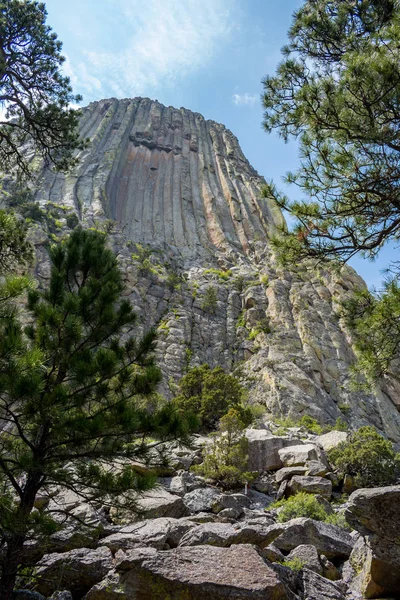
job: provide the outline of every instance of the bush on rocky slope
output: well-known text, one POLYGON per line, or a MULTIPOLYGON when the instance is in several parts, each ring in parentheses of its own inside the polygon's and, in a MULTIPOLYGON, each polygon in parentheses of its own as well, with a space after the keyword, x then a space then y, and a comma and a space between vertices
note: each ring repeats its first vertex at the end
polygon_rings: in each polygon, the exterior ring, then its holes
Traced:
POLYGON ((329 452, 328 457, 340 475, 348 474, 354 477, 356 487, 369 487, 389 485, 396 482, 400 472, 400 454, 394 452, 392 443, 379 435, 373 427, 365 426, 350 435, 347 441, 340 444, 329 452))
POLYGON ((205 449, 204 456, 204 462, 200 465, 193 467, 194 471, 227 489, 240 487, 254 479, 255 474, 247 471, 248 457, 248 441, 243 433, 246 426, 242 421, 240 413, 232 407, 225 416, 220 419, 219 432, 214 438, 212 443, 205 449))
POLYGON ((173 401, 178 411, 183 414, 194 413, 200 420, 200 427, 204 430, 209 430, 215 428, 219 420, 231 407, 239 413, 244 425, 249 425, 253 417, 250 409, 243 407, 242 403, 245 396, 245 390, 236 377, 226 373, 220 366, 211 370, 209 364, 204 364, 193 368, 179 381, 179 393, 173 401))

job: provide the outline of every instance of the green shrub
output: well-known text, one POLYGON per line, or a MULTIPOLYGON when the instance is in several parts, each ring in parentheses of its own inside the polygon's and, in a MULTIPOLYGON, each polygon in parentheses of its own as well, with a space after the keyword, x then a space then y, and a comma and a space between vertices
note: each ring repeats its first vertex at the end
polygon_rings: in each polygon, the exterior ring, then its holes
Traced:
POLYGON ((321 435, 323 432, 323 428, 318 422, 316 419, 308 415, 304 415, 298 422, 299 426, 305 427, 308 431, 316 434, 317 435, 321 435))
POLYGON ((212 314, 214 314, 216 310, 217 306, 217 294, 215 286, 208 286, 205 291, 203 298, 202 307, 203 310, 212 314))
POLYGON ((306 564, 304 560, 299 557, 295 557, 291 559, 285 559, 282 563, 283 566, 290 568, 293 572, 298 572, 302 570, 306 564))
POLYGON ((283 507, 279 512, 278 517, 278 522, 285 522, 298 517, 305 517, 320 521, 325 521, 327 517, 327 513, 323 507, 313 495, 305 492, 299 492, 299 493, 286 499, 271 504, 268 508, 276 508, 283 507))
POLYGON ((179 382, 179 392, 173 401, 177 409, 183 413, 193 413, 198 416, 201 428, 208 430, 215 428, 220 418, 231 408, 235 408, 241 415, 242 420, 248 425, 252 420, 251 409, 243 406, 246 393, 244 388, 235 376, 227 373, 220 367, 215 367, 212 371, 207 363, 189 370, 179 382))
POLYGON ((349 427, 347 423, 340 417, 338 417, 333 428, 334 430, 343 431, 348 431, 349 427))
POLYGON ((215 275, 220 279, 223 281, 227 281, 232 275, 232 272, 229 270, 225 271, 216 269, 215 268, 211 268, 204 271, 204 274, 211 274, 215 275))
POLYGON ((394 452, 391 442, 379 435, 373 427, 365 426, 350 435, 348 439, 329 451, 328 458, 341 476, 348 474, 354 477, 355 484, 359 487, 371 487, 388 485, 396 482, 399 471, 399 455, 394 452))
POLYGON ((78 216, 74 213, 70 213, 72 214, 67 215, 66 219, 66 223, 67 225, 70 229, 74 229, 79 224, 79 220, 78 216))
POLYGON ((242 421, 240 413, 236 410, 232 408, 221 418, 219 426, 219 432, 214 438, 213 442, 204 449, 204 460, 202 464, 192 467, 194 471, 202 475, 208 479, 226 489, 230 489, 243 486, 246 482, 250 482, 258 475, 247 471, 248 455, 248 441, 244 434, 246 424, 242 421))
POLYGON ((328 514, 325 520, 326 523, 340 527, 344 529, 351 530, 351 529, 344 516, 343 512, 340 512, 336 513, 328 514))

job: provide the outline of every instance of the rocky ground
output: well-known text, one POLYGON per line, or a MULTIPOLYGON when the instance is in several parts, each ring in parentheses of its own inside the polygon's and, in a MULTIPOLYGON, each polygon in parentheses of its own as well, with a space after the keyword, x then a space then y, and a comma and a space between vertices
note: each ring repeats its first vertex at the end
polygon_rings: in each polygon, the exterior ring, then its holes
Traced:
POLYGON ((329 465, 326 452, 346 438, 347 432, 335 431, 319 436, 307 433, 301 428, 289 428, 285 435, 279 435, 275 425, 267 422, 262 429, 247 429, 249 444, 249 468, 260 474, 248 490, 221 491, 190 471, 190 466, 200 462, 204 438, 198 437, 195 449, 171 447, 171 468, 169 476, 159 477, 159 487, 139 498, 141 516, 82 503, 82 499, 72 492, 51 498, 41 497, 37 504, 41 510, 63 509, 68 516, 60 531, 52 535, 46 549, 37 543, 26 544, 26 555, 35 566, 31 591, 18 592, 17 600, 42 600, 50 597, 54 600, 201 600, 205 599, 302 600, 358 600, 362 598, 400 598, 400 544, 398 539, 400 486, 356 490, 348 497, 338 485, 338 478, 329 465), (303 517, 279 523, 280 508, 269 508, 274 500, 301 492, 313 493, 327 513, 346 515, 347 528, 303 517), (88 523, 82 527, 77 519, 88 523))

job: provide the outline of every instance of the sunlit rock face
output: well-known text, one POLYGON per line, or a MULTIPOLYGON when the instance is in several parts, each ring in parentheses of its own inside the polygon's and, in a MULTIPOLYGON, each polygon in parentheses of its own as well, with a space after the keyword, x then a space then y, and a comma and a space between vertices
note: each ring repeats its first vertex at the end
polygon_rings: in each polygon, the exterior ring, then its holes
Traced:
POLYGON ((263 181, 245 158, 234 135, 222 125, 204 119, 201 115, 182 108, 165 107, 156 101, 138 98, 131 100, 105 100, 93 103, 83 110, 81 125, 82 135, 91 139, 90 149, 80 157, 82 161, 75 177, 68 179, 46 177, 49 199, 58 202, 61 196, 80 209, 103 210, 108 217, 121 223, 128 238, 136 242, 170 248, 187 258, 202 257, 220 247, 227 253, 249 253, 249 240, 262 239, 277 225, 282 225, 282 216, 272 201, 268 202, 260 198, 260 187, 263 181))
MULTIPOLYGON (((340 273, 325 265, 306 267, 303 263, 284 270, 278 263, 268 240, 285 221, 274 201, 261 198, 262 179, 245 158, 234 135, 223 126, 188 110, 165 107, 156 101, 138 98, 130 100, 104 100, 93 103, 82 111, 81 132, 89 140, 87 148, 79 154, 77 167, 65 177, 43 169, 35 198, 44 206, 60 206, 61 233, 68 230, 66 215, 73 210, 85 225, 99 227, 108 219, 116 224, 109 241, 117 254, 126 280, 127 292, 138 314, 141 327, 159 326, 157 357, 165 377, 160 391, 171 397, 176 382, 188 367, 207 362, 212 366, 219 365, 230 371, 241 365, 250 400, 263 403, 271 414, 298 418, 307 413, 326 423, 334 423, 339 416, 352 425, 372 424, 396 441, 400 439, 399 391, 393 384, 377 387, 375 394, 351 391, 349 369, 355 360, 350 335, 337 315, 340 302, 365 284, 353 270, 346 267, 340 273)), ((46 277, 45 253, 38 242, 38 275, 46 277)))

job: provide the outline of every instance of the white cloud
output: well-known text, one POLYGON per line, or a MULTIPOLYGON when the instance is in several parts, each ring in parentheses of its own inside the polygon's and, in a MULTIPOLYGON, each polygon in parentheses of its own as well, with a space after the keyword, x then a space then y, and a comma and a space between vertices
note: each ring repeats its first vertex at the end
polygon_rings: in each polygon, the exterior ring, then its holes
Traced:
POLYGON ((75 90, 98 96, 100 92, 106 93, 110 91, 118 96, 141 95, 150 94, 167 84, 176 83, 180 78, 194 73, 206 65, 228 39, 233 30, 232 13, 236 4, 236 0, 135 0, 109 0, 111 15, 108 31, 103 32, 109 38, 111 50, 104 51, 105 43, 98 48, 83 49, 85 60, 72 68, 70 61, 65 62, 64 71, 70 78, 75 90))
POLYGON ((247 92, 246 93, 238 94, 237 93, 233 94, 232 99, 233 103, 237 106, 245 106, 252 107, 260 101, 260 94, 251 94, 247 92))

